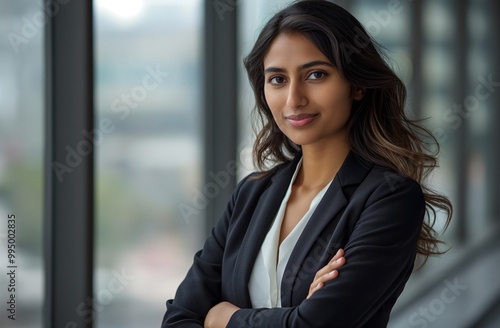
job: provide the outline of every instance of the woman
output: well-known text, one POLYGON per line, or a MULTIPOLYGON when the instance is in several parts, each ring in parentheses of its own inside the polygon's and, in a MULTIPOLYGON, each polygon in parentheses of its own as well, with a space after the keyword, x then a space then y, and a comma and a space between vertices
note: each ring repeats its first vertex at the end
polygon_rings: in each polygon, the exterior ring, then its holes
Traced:
POLYGON ((447 225, 451 217, 451 205, 447 198, 432 191, 425 184, 425 179, 436 164, 436 157, 426 153, 428 139, 436 141, 428 132, 406 117, 404 111, 406 93, 404 85, 383 60, 360 23, 346 11, 331 2, 319 0, 305 0, 296 2, 279 12, 265 25, 244 64, 255 94, 256 106, 262 125, 254 145, 254 157, 261 172, 251 174, 239 183, 227 207, 179 288, 173 300, 168 300, 163 327, 386 327, 391 310, 413 270, 416 254, 422 255, 424 260, 430 255, 439 254, 438 241, 432 228, 436 215, 434 208, 442 209, 448 214, 447 225), (267 163, 275 164, 269 170, 267 163))

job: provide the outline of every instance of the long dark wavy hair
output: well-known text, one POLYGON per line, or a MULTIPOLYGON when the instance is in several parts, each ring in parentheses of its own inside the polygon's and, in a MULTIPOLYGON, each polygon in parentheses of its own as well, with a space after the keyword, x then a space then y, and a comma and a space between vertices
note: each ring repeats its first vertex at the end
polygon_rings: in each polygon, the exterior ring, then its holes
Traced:
POLYGON ((437 165, 437 155, 439 151, 439 144, 430 132, 405 114, 406 89, 403 83, 384 60, 378 50, 379 46, 368 34, 358 20, 340 6, 325 0, 301 0, 293 3, 273 16, 262 29, 252 50, 244 60, 244 64, 255 95, 256 104, 255 111, 259 119, 260 129, 257 135, 253 150, 254 159, 257 166, 261 171, 267 171, 270 163, 289 162, 301 149, 281 132, 274 120, 264 95, 264 59, 273 40, 282 33, 298 33, 307 37, 334 65, 352 86, 364 89, 365 93, 362 99, 354 102, 348 124, 348 141, 351 150, 367 162, 387 167, 418 182, 422 188, 426 204, 426 215, 417 245, 417 253, 423 256, 423 265, 430 255, 442 254, 438 246, 441 242, 437 237, 437 233, 433 228, 436 221, 436 209, 443 210, 447 215, 445 230, 449 224, 452 214, 452 205, 448 198, 430 189, 426 183, 427 177, 437 165))

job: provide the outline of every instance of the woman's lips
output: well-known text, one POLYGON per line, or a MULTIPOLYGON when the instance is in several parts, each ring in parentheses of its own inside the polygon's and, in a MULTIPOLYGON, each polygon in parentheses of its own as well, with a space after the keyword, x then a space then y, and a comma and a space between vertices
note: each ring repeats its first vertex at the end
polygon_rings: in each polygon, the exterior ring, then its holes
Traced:
POLYGON ((302 127, 312 122, 314 119, 318 114, 300 114, 296 115, 290 115, 285 117, 285 118, 292 126, 297 127, 302 127))

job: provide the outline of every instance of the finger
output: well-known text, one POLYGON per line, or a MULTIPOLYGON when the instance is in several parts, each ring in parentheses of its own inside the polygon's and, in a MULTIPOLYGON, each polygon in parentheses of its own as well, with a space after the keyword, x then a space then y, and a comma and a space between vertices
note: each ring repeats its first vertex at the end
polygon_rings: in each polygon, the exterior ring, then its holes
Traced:
POLYGON ((344 251, 343 249, 339 249, 337 252, 327 265, 320 269, 316 274, 314 278, 312 283, 311 283, 308 297, 323 286, 324 282, 334 279, 338 276, 338 272, 335 271, 344 264, 345 264, 344 251))
POLYGON ((318 290, 318 286, 320 286, 319 288, 321 288, 326 282, 334 279, 338 277, 338 272, 337 270, 333 270, 315 279, 314 280, 311 284, 310 287, 310 292, 314 290, 318 290))
POLYGON ((338 277, 338 271, 336 270, 334 270, 324 275, 319 278, 317 284, 323 284, 323 285, 328 281, 332 280, 338 277))
POLYGON ((339 249, 332 259, 329 262, 325 267, 320 270, 320 271, 324 269, 328 272, 332 270, 326 268, 330 268, 334 267, 337 268, 336 264, 341 263, 341 260, 339 259, 343 258, 344 254, 344 250, 343 249, 339 249))
POLYGON ((315 276, 315 279, 320 277, 330 272, 339 268, 343 265, 345 264, 345 258, 343 257, 334 257, 328 264, 319 270, 315 276))
POLYGON ((309 299, 314 293, 315 292, 323 287, 323 284, 320 283, 318 284, 313 288, 311 284, 311 288, 310 288, 308 296, 307 295, 306 299, 309 299))
MULTIPOLYGON (((310 289, 314 288, 318 283, 327 281, 332 279, 331 278, 332 272, 337 272, 337 269, 344 265, 345 263, 345 257, 341 257, 339 258, 333 262, 331 262, 317 272, 315 276, 311 285, 310 289)), ((337 276, 335 275, 333 278, 337 276)))
POLYGON ((322 276, 313 282, 310 287, 309 293, 307 298, 311 297, 316 291, 324 287, 325 283, 334 279, 338 277, 338 270, 334 270, 330 272, 329 273, 322 276))
POLYGON ((310 289, 314 289, 317 285, 322 284, 323 284, 328 281, 335 279, 338 275, 338 271, 337 270, 333 270, 323 275, 314 280, 310 287, 310 289))
POLYGON ((333 261, 337 260, 339 258, 344 256, 344 251, 341 247, 336 253, 330 262, 333 261))

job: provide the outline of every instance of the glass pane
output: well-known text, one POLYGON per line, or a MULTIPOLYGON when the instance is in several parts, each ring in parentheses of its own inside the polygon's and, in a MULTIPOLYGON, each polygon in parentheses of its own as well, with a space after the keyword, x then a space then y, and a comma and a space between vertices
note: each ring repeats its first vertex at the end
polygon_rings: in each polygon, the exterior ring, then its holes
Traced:
POLYGON ((350 1, 348 10, 360 21, 371 36, 386 49, 388 61, 398 75, 411 91, 412 69, 412 61, 410 53, 410 23, 410 4, 403 2, 395 2, 383 0, 357 0, 350 1))
MULTIPOLYGON (((422 52, 422 117, 426 118, 427 127, 431 129, 440 143, 439 166, 434 172, 431 178, 432 184, 435 189, 450 197, 452 203, 456 204, 458 188, 458 173, 457 158, 459 150, 457 140, 461 122, 455 119, 453 107, 456 100, 457 78, 457 54, 456 44, 452 41, 457 38, 456 31, 456 8, 454 2, 445 0, 439 1, 423 1, 422 8, 423 47, 422 52)), ((450 245, 455 244, 456 248, 461 246, 456 241, 456 220, 452 220, 451 224, 442 239, 450 245)), ((438 232, 443 227, 445 216, 440 216, 435 228, 438 232)), ((431 260, 429 264, 441 266, 431 260)))
POLYGON ((492 197, 495 180, 487 177, 493 176, 493 170, 499 169, 494 164, 494 159, 491 150, 497 147, 497 140, 493 140, 492 136, 495 128, 494 123, 494 96, 495 90, 487 81, 493 79, 494 75, 492 69, 495 62, 491 41, 494 37, 492 29, 489 28, 494 18, 488 7, 486 0, 476 0, 470 2, 467 12, 469 40, 467 71, 468 75, 467 92, 466 96, 463 100, 463 105, 469 116, 467 121, 469 134, 468 143, 467 186, 467 210, 466 221, 468 233, 471 239, 480 240, 493 228, 492 211, 494 201, 492 197))
POLYGON ((176 289, 192 262, 192 256, 201 245, 204 226, 202 221, 185 221, 179 208, 180 204, 190 205, 196 190, 201 184, 202 168, 200 117, 202 113, 201 88, 201 31, 203 3, 199 0, 114 1, 110 0, 96 0, 94 6, 95 15, 96 77, 96 126, 108 121, 113 131, 102 135, 96 162, 96 261, 94 294, 98 305, 96 327, 158 327, 165 311, 165 300, 173 297, 176 289))
POLYGON ((44 78, 43 59, 44 25, 45 14, 39 1, 1 1, 0 6, 0 83, 0 266, 0 300, 1 308, 0 327, 42 327, 42 313, 44 286, 43 255, 42 251, 43 189, 44 78), (12 256, 8 258, 9 251, 12 256), (10 319, 11 314, 15 320, 10 319))

